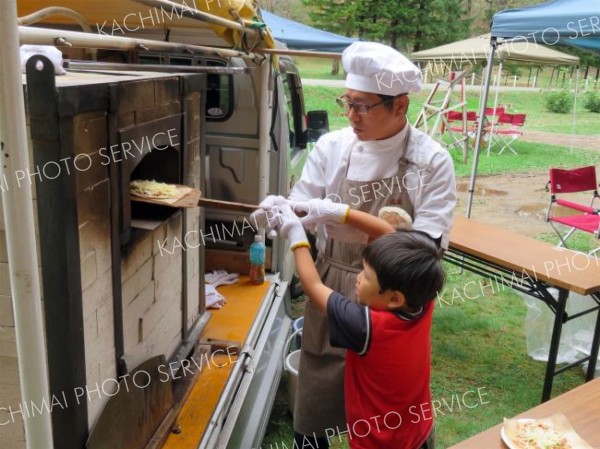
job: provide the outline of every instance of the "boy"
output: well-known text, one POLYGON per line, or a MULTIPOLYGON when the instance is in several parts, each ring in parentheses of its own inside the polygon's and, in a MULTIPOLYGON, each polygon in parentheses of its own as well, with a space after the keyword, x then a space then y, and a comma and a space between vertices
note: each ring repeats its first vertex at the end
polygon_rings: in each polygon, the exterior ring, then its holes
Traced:
POLYGON ((430 332, 434 298, 443 286, 444 276, 439 250, 433 240, 418 231, 390 233, 386 223, 368 214, 354 210, 348 211, 345 222, 372 236, 385 234, 369 244, 363 253, 363 269, 357 277, 356 286, 357 303, 348 300, 322 283, 311 256, 308 242, 302 223, 289 206, 283 206, 279 218, 279 232, 288 239, 295 258, 297 271, 306 293, 323 314, 327 316, 331 345, 346 348, 345 387, 345 401, 347 429, 327 429, 327 437, 347 431, 351 449, 433 449, 434 437, 432 419, 423 417, 415 418, 422 405, 430 404, 430 332))

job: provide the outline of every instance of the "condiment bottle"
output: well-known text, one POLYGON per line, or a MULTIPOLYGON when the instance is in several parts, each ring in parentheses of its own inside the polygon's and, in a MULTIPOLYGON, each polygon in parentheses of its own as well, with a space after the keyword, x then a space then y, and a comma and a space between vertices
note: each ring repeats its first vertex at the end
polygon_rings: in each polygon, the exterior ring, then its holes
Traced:
POLYGON ((254 241, 250 247, 250 273, 249 271, 250 282, 254 285, 259 285, 265 282, 265 266, 266 248, 262 240, 262 236, 258 234, 254 236, 254 241))

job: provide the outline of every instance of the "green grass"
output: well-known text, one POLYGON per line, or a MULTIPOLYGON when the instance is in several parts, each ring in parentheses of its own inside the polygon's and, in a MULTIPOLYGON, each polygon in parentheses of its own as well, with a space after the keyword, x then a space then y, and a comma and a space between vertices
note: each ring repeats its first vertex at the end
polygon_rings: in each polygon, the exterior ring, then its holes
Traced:
MULTIPOLYGON (((545 109, 545 102, 546 91, 542 92, 499 92, 499 104, 509 105, 508 113, 526 113, 527 117, 524 129, 528 130, 570 134, 574 131, 574 135, 600 135, 600 114, 587 111, 583 107, 583 93, 579 94, 574 128, 572 113, 566 114, 551 113, 545 109)), ((329 111, 331 129, 337 129, 346 125, 347 121, 333 100, 344 92, 344 88, 337 88, 317 86, 304 86, 307 110, 324 109, 329 111)), ((409 119, 414 123, 429 93, 427 89, 417 94, 410 94, 411 102, 408 115, 409 119)), ((479 92, 469 91, 467 95, 467 110, 478 110, 479 98, 479 92)), ((458 95, 455 91, 452 104, 460 103, 458 95)), ((491 108, 493 104, 493 92, 490 93, 488 104, 491 108)))
POLYGON ((332 75, 331 73, 333 61, 332 59, 305 57, 295 57, 294 59, 302 78, 313 79, 337 79, 344 80, 344 71, 340 60, 340 67, 338 75, 332 75))
MULTIPOLYGON (((499 156, 495 147, 488 158, 483 152, 479 161, 478 174, 489 175, 505 173, 526 173, 536 171, 546 171, 550 165, 566 168, 600 163, 600 153, 578 149, 571 151, 567 148, 538 143, 526 142, 519 139, 512 145, 518 153, 517 157, 507 151, 499 156)), ((343 93, 343 89, 339 88, 316 86, 304 86, 306 94, 306 106, 307 110, 323 109, 328 111, 331 130, 339 129, 347 125, 347 120, 334 99, 343 93)), ((454 160, 457 176, 466 176, 470 175, 474 153, 470 152, 467 164, 463 164, 461 151, 455 149, 451 151, 454 160)), ((411 100, 409 111, 409 120, 414 123, 420 109, 423 99, 422 93, 411 100)), ((539 115, 523 109, 517 110, 528 113, 531 118, 526 124, 526 128, 541 126, 539 115)), ((537 93, 520 93, 520 97, 527 97, 534 101, 537 93)), ((520 104, 514 103, 514 107, 527 104, 527 99, 520 99, 520 104)), ((597 113, 593 118, 600 119, 597 113)), ((600 127, 596 124, 594 130, 600 127)))
MULTIPOLYGON (((343 73, 335 76, 331 75, 332 59, 327 58, 299 57, 294 58, 303 78, 316 79, 343 79, 343 73)), ((538 74, 535 88, 543 89, 560 89, 564 82, 566 87, 569 87, 569 72, 563 80, 562 74, 557 77, 557 70, 552 77, 553 68, 550 66, 545 66, 538 74)), ((536 75, 536 71, 535 67, 532 69, 531 76, 529 76, 529 65, 524 65, 519 68, 521 72, 517 79, 516 87, 533 87, 533 80, 536 75)), ((448 72, 448 67, 441 64, 435 64, 425 76, 427 82, 446 76, 442 73, 445 67, 448 72), (436 73, 431 73, 432 68, 436 73)), ((596 89, 600 88, 600 79, 596 80, 596 71, 594 67, 588 74, 588 81, 587 85, 588 89, 596 89)), ((500 83, 500 87, 512 87, 514 82, 514 78, 510 73, 507 77, 506 65, 500 83)), ((584 90, 586 84, 584 78, 584 71, 580 71, 579 89, 584 90)), ((472 79, 472 70, 467 66, 466 84, 470 86, 472 79)), ((498 66, 496 65, 492 73, 492 84, 495 82, 498 66)), ((570 87, 574 88, 577 75, 574 71, 570 87)), ((475 82, 479 83, 482 75, 482 71, 477 73, 475 82)))
MULTIPOLYGON (((293 57, 299 69, 302 77, 313 79, 343 79, 343 73, 336 76, 331 75, 332 59, 322 58, 293 57)), ((552 67, 545 67, 539 72, 535 87, 546 88, 550 87, 555 88, 562 84, 562 75, 558 78, 555 71, 554 77, 552 77, 552 67), (549 84, 552 79, 552 85, 549 84)), ((529 77, 529 65, 520 67, 521 72, 517 80, 517 86, 526 87, 533 86, 533 78, 536 74, 536 68, 532 70, 531 77, 529 77)), ((500 84, 502 86, 513 86, 513 75, 507 75, 506 65, 500 84)), ((432 75, 430 71, 427 76, 427 81, 442 76, 439 72, 432 75)), ((594 76, 590 73, 589 78, 588 86, 594 86, 594 76)), ((444 65, 437 63, 434 69, 438 72, 444 69, 444 65)), ((468 84, 472 81, 470 71, 466 79, 468 84)), ((492 81, 496 76, 497 65, 492 74, 492 81)), ((580 74, 581 86, 584 87, 583 74, 580 74)), ((482 73, 478 72, 477 81, 481 78, 482 73)), ((574 82, 576 74, 573 74, 573 82, 574 82)), ((568 75, 564 81, 568 83, 568 75)))
MULTIPOLYGON (((492 152, 488 158, 483 151, 479 159, 478 170, 478 175, 495 175, 505 173, 515 174, 547 171, 550 165, 557 168, 571 168, 579 166, 600 164, 600 153, 576 149, 571 152, 567 148, 523 141, 517 141, 511 145, 519 155, 515 156, 507 151, 500 155, 492 152)), ((457 150, 450 151, 454 161, 456 176, 470 176, 473 162, 473 153, 470 152, 467 164, 462 163, 462 153, 457 150)))
MULTIPOLYGON (((592 234, 577 232, 568 238, 567 243, 569 249, 582 252, 587 253, 596 248, 597 248, 597 241, 592 234)), ((537 236, 537 239, 551 244, 556 245, 559 243, 559 237, 553 232, 548 232, 537 236)))
MULTIPOLYGON (((463 392, 469 389, 485 388, 487 405, 482 403, 476 408, 466 409, 443 416, 438 416, 436 426, 440 448, 444 448, 501 422, 504 416, 510 417, 539 404, 546 363, 534 361, 528 357, 526 351, 524 327, 526 308, 521 297, 507 287, 498 286, 470 273, 458 274, 457 268, 447 265, 448 281, 443 301, 437 300, 432 336, 433 349, 432 384, 433 398, 448 396, 455 392, 463 392), (465 291, 465 284, 474 280, 478 288, 465 291)), ((553 394, 558 394, 579 385, 583 380, 582 370, 570 370, 555 379, 553 394)))

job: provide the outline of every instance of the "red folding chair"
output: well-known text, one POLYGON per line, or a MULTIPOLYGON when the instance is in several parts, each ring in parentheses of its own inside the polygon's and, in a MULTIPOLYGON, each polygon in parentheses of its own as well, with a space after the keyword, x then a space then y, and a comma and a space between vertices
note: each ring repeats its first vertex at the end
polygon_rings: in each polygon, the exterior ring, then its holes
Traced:
MULTIPOLYGON (((554 168, 550 169, 549 189, 551 194, 551 198, 547 214, 547 220, 552 226, 561 241, 560 246, 567 247, 566 241, 575 231, 579 230, 593 234, 596 239, 600 239, 600 209, 594 207, 594 201, 600 198, 594 165, 579 168, 568 170, 554 168), (559 195, 577 193, 582 192, 592 192, 592 198, 589 206, 557 197, 559 195), (560 206, 572 213, 568 215, 555 215, 556 206, 560 206), (570 228, 566 234, 562 235, 556 224, 562 225, 570 228)), ((593 250, 590 254, 597 252, 600 248, 593 250)))
POLYGON ((487 122, 485 125, 485 135, 484 139, 489 139, 487 147, 487 154, 489 157, 491 149, 498 143, 503 141, 499 136, 498 131, 506 127, 505 125, 510 125, 512 121, 512 115, 505 113, 505 106, 498 106, 494 112, 494 108, 485 108, 485 115, 487 122))
MULTIPOLYGON (((467 135, 472 135, 476 131, 477 121, 477 113, 474 111, 466 111, 466 126, 454 127, 450 126, 448 129, 452 132, 458 132, 463 133, 466 131, 467 135), (469 123, 473 123, 472 125, 469 123)), ((458 111, 448 111, 448 122, 460 122, 462 126, 463 118, 462 112, 458 111)))
POLYGON ((474 111, 467 111, 464 117, 462 111, 448 111, 445 115, 446 128, 452 141, 447 147, 449 149, 453 147, 459 148, 469 137, 473 137, 476 131, 477 121, 477 113, 474 111), (460 124, 460 126, 452 126, 452 124, 460 124), (473 125, 470 124, 471 121, 473 125))
POLYGON ((499 117, 499 116, 504 114, 506 113, 505 108, 504 106, 497 106, 495 111, 493 107, 487 108, 485 110, 485 116, 499 117))
POLYGON ((503 126, 499 126, 494 130, 492 134, 496 135, 498 139, 503 145, 498 154, 502 154, 507 148, 516 155, 518 154, 512 146, 512 144, 518 137, 522 135, 522 131, 520 130, 524 125, 526 117, 526 114, 501 114, 498 119, 498 124, 503 126))

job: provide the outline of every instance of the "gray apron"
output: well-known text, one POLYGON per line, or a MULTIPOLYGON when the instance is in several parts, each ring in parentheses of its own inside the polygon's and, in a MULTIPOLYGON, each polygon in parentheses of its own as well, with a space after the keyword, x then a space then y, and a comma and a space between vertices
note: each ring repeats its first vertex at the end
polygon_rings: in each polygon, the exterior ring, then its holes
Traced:
MULTIPOLYGON (((308 300, 305 308, 298 385, 294 413, 294 430, 304 435, 322 437, 346 430, 346 423, 344 405, 344 381, 345 349, 331 347, 326 317, 308 300), (332 429, 327 434, 325 429, 332 429)), ((346 180, 350 161, 349 156, 346 168, 346 175, 339 193, 342 203, 350 204, 352 208, 377 216, 379 209, 385 206, 396 205, 402 207, 414 220, 414 210, 406 188, 402 185, 408 162, 404 157, 400 160, 397 174, 393 177, 366 182, 346 180), (395 183, 392 192, 384 198, 373 194, 373 183, 378 182, 395 183), (351 191, 362 192, 359 204, 349 196, 351 191)), ((328 239, 324 253, 319 255, 316 263, 318 272, 324 284, 355 302, 355 283, 357 274, 362 270, 362 252, 365 245, 358 243, 347 243, 328 239)), ((406 148, 410 134, 410 127, 407 133, 405 144, 406 148)))

